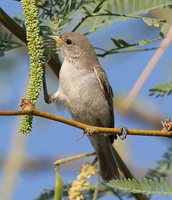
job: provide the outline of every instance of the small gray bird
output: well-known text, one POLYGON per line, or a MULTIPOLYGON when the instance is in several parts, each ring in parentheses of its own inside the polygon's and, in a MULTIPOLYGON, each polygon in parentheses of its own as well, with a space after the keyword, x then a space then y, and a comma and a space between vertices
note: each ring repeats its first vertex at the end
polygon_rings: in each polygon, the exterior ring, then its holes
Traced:
MULTIPOLYGON (((93 47, 86 37, 77 33, 74 32, 70 33, 65 33, 59 36, 51 36, 60 46, 61 51, 64 59, 59 75, 59 87, 56 93, 55 93, 47 98, 47 94, 45 97, 46 102, 49 103, 56 101, 62 103, 65 108, 71 113, 73 119, 79 122, 82 122, 90 125, 104 127, 114 127, 113 95, 112 89, 108 81, 107 75, 101 66, 96 55, 95 51, 93 47)), ((127 177, 131 177, 131 173, 130 173, 121 159, 115 150, 112 145, 114 141, 115 136, 108 136, 102 133, 103 134, 95 134, 88 136, 90 141, 96 152, 99 161, 101 176, 105 181, 109 181, 115 178, 121 179, 127 177)))
MULTIPOLYGON (((94 49, 90 42, 82 35, 77 33, 71 32, 73 33, 65 33, 59 36, 51 36, 59 45, 64 58, 64 61, 61 67, 59 75, 59 89, 51 96, 48 95, 45 77, 45 72, 44 75, 43 85, 44 91, 44 98, 47 103, 50 103, 55 101, 62 103, 65 108, 70 112, 74 120, 95 126, 106 127, 114 127, 113 95, 112 89, 108 81, 107 75, 101 66, 98 60, 94 49)), ((116 136, 108 136, 102 133, 103 134, 94 134, 88 137, 96 152, 99 161, 101 177, 106 181, 113 179, 133 178, 133 176, 124 163, 112 145, 116 136)), ((148 200, 148 198, 142 194, 133 194, 137 200, 148 200)))
MULTIPOLYGON (((93 47, 86 37, 80 34, 72 32, 73 33, 65 33, 59 36, 51 36, 60 46, 61 51, 64 59, 59 75, 59 87, 57 92, 47 98, 47 91, 45 83, 44 84, 45 99, 48 104, 55 101, 61 102, 66 109, 71 113, 73 119, 79 122, 82 122, 90 125, 104 127, 114 127, 113 95, 112 89, 108 81, 107 75, 101 66, 97 58, 95 51, 93 47)), ((113 147, 112 144, 114 141, 115 136, 108 136, 102 133, 103 134, 95 134, 88 136, 90 141, 96 152, 99 161, 101 176, 105 181, 109 181, 112 179, 117 178, 119 179, 133 177, 113 147)))

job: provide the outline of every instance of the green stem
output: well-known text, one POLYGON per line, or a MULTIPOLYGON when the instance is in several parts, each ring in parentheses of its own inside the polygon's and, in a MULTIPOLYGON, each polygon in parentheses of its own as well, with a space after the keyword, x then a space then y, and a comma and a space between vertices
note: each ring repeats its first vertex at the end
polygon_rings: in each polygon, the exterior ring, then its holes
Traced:
POLYGON ((59 172, 59 171, 58 167, 55 168, 56 172, 55 186, 54 191, 54 200, 61 200, 63 195, 63 181, 59 172))

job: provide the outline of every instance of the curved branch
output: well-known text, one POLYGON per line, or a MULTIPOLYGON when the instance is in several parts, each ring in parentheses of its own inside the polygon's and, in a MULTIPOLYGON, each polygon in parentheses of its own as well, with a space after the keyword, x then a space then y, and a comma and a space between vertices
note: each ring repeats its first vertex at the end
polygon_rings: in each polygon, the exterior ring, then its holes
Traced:
POLYGON ((91 156, 95 156, 96 154, 96 152, 90 152, 92 153, 87 153, 71 156, 66 158, 58 159, 58 160, 54 162, 54 164, 56 167, 62 164, 73 161, 87 157, 91 156))
MULTIPOLYGON (((91 129, 97 133, 101 133, 114 134, 120 135, 121 133, 121 129, 119 128, 109 128, 92 126, 72 120, 71 120, 57 116, 53 114, 39 110, 35 108, 30 108, 26 110, 7 111, 0 111, 0 116, 10 116, 27 115, 31 115, 40 117, 63 123, 83 130, 91 129)), ((132 135, 151 136, 159 136, 172 138, 172 131, 158 130, 145 130, 129 129, 128 131, 128 135, 132 135)))

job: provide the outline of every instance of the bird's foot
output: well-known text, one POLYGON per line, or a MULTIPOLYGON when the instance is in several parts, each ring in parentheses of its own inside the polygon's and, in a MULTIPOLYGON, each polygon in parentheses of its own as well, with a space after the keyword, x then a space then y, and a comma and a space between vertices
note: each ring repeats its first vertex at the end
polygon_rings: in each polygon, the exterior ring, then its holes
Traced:
POLYGON ((90 128, 86 128, 84 131, 84 135, 85 134, 88 136, 90 136, 94 134, 95 132, 96 134, 96 131, 90 128))
POLYGON ((86 135, 89 136, 94 135, 92 134, 96 133, 96 131, 90 128, 87 128, 83 131, 85 132, 81 135, 79 137, 77 140, 77 141, 81 139, 82 137, 86 135))
POLYGON ((128 132, 128 131, 127 127, 125 127, 121 126, 120 128, 119 126, 120 132, 121 134, 119 136, 121 140, 122 140, 126 139, 128 132))

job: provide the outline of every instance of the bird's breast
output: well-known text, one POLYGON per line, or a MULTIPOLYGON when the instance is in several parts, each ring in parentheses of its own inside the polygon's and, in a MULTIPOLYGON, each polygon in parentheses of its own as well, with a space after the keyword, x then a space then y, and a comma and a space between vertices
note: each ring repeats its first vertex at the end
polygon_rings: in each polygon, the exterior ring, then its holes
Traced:
POLYGON ((94 71, 89 71, 86 69, 79 68, 81 69, 79 69, 69 65, 62 65, 62 66, 59 77, 59 99, 76 120, 86 123, 93 124, 97 124, 97 120, 96 115, 102 116, 102 118, 106 117, 105 115, 109 116, 109 107, 107 102, 101 89, 97 79, 95 75, 94 71))
POLYGON ((72 101, 74 105, 80 101, 82 101, 82 103, 89 101, 92 97, 91 93, 93 93, 94 87, 97 83, 96 76, 95 78, 94 72, 86 70, 87 69, 80 69, 73 67, 75 66, 70 66, 69 63, 66 67, 66 65, 63 65, 60 72, 59 83, 59 91, 61 96, 62 94, 62 101, 65 101, 64 103, 68 103, 66 101, 70 101, 69 103, 70 105, 72 101))

